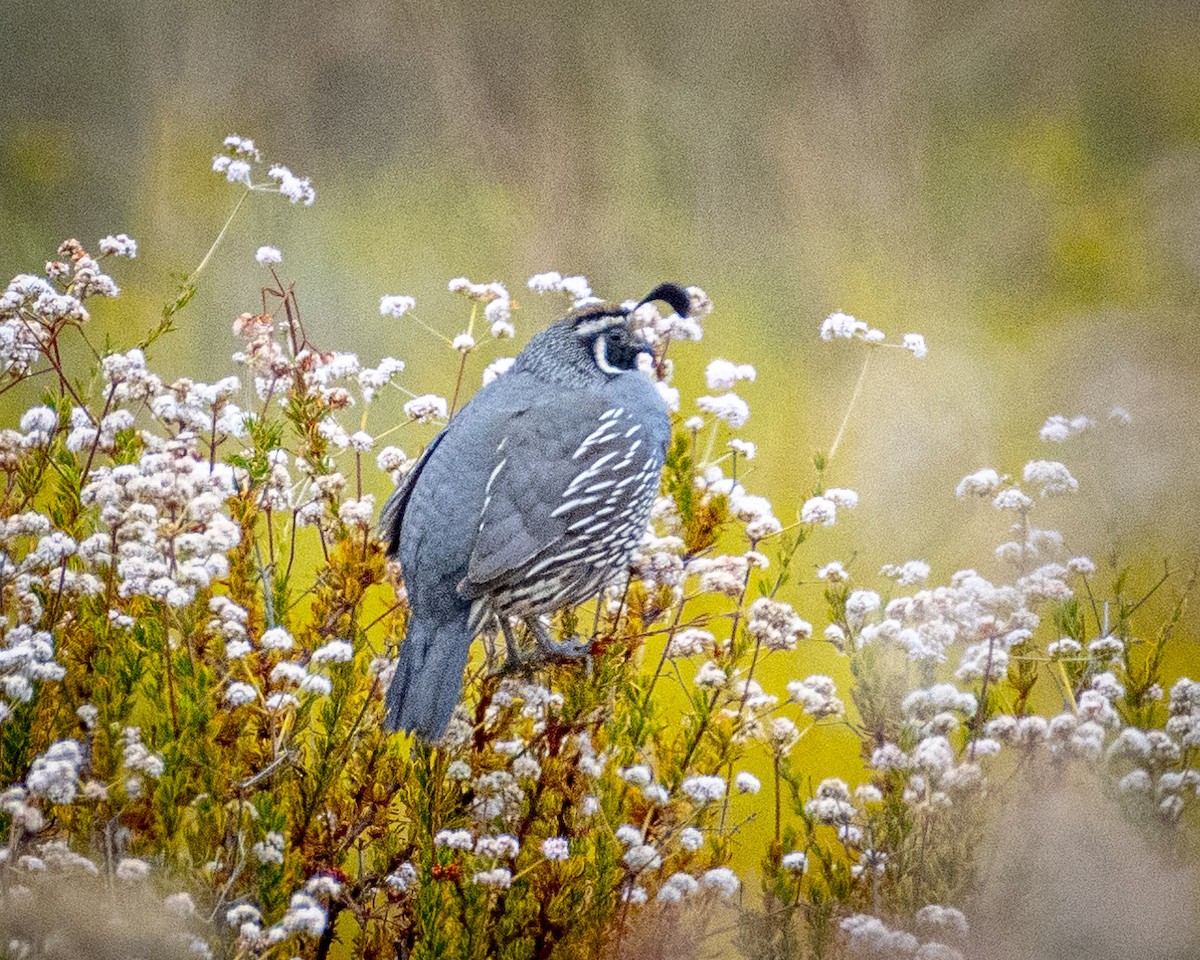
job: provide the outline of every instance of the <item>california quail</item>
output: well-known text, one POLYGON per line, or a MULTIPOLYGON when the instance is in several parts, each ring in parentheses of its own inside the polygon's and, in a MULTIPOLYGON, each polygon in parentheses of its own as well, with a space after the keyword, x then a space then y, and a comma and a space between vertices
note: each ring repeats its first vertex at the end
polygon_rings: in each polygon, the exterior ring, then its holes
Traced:
MULTIPOLYGON (((398 557, 412 613, 387 698, 386 725, 435 740, 444 733, 460 694, 471 641, 494 619, 504 634, 510 659, 519 657, 510 620, 522 620, 532 631, 545 658, 586 654, 589 645, 576 640, 553 642, 539 616, 591 598, 624 572, 644 533, 657 493, 671 427, 668 412, 652 381, 636 367, 639 354, 650 352, 649 344, 631 328, 632 308, 608 302, 581 306, 534 337, 508 371, 479 392, 434 439, 386 503, 380 521, 389 556, 398 557)), ((691 304, 684 288, 664 283, 637 305, 660 300, 685 317, 691 304)))

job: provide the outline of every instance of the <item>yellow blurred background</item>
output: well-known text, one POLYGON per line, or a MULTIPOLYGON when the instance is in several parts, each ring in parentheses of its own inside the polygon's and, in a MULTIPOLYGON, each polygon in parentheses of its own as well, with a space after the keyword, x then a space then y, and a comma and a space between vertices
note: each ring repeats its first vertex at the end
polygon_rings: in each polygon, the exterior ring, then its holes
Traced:
MULTIPOLYGON (((257 304, 266 273, 253 260, 261 243, 283 249, 283 276, 295 280, 309 335, 320 347, 406 360, 399 382, 416 393, 452 391, 457 356, 414 323, 379 316, 381 294, 414 294, 420 318, 450 336, 464 327, 468 308, 445 290, 449 277, 505 281, 519 301, 518 338, 551 321, 560 305, 524 291, 524 278, 543 269, 586 274, 600 296, 636 298, 664 278, 702 285, 716 301, 704 342, 673 351, 686 397, 702 391, 703 366, 714 355, 758 365, 758 381, 743 390, 754 412, 742 434, 760 446, 747 487, 770 496, 785 524, 813 489, 812 453, 829 447, 849 400, 862 355, 857 345, 820 342, 817 325, 832 310, 847 310, 889 334, 924 333, 928 359, 888 350, 878 356, 827 482, 859 491, 862 504, 801 549, 799 573, 855 554, 855 573, 870 585, 881 563, 926 559, 938 583, 963 566, 1000 576, 991 548, 1007 536, 1000 514, 953 498, 958 477, 987 465, 1017 475, 1026 459, 1064 459, 1081 482, 1080 496, 1038 507, 1037 523, 1065 531, 1071 552, 1134 563, 1148 585, 1166 557, 1187 560, 1200 533, 1200 350, 1194 330, 1200 269, 1200 8, 1192 0, 997 2, 598 2, 284 3, 110 2, 92 9, 58 0, 9 0, 0 7, 0 33, 9 38, 0 65, 0 273, 36 270, 61 239, 126 231, 140 242, 137 262, 113 267, 125 296, 93 310, 97 327, 128 345, 205 253, 240 192, 208 169, 225 134, 254 137, 266 156, 313 180, 319 199, 308 209, 262 194, 244 207, 174 333, 155 349, 160 372, 212 379, 229 372, 232 318, 257 304), (1036 438, 1048 414, 1089 415, 1102 425, 1061 447, 1036 438), (1115 405, 1133 414, 1125 430, 1104 422, 1115 405)), ((853 767, 849 733, 828 731, 820 777, 853 767)), ((795 673, 836 670, 832 649, 807 645, 795 673)), ((824 627, 820 588, 791 590, 802 615, 824 627)), ((399 415, 399 397, 372 411, 368 429, 378 433, 399 415)), ((409 427, 389 439, 415 454, 430 432, 409 427)), ((29 394, 0 399, 6 425, 29 394)), ((472 361, 471 382, 498 351, 492 344, 472 361)), ((382 495, 389 481, 372 467, 369 487, 382 495)))

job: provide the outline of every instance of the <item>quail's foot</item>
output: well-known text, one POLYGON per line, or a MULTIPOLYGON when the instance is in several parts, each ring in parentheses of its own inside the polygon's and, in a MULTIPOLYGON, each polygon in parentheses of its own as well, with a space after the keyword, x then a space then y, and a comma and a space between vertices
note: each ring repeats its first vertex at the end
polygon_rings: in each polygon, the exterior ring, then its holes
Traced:
POLYGON ((590 657, 592 646, 590 641, 573 638, 560 641, 556 641, 551 638, 545 626, 540 620, 532 619, 525 621, 535 635, 540 658, 544 662, 562 662, 590 657))

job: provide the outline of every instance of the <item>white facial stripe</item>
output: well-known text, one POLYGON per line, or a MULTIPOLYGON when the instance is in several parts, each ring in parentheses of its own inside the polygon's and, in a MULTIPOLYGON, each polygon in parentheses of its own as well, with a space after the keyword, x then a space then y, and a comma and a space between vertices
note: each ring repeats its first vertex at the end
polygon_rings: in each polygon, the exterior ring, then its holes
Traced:
POLYGON ((607 374, 615 375, 625 372, 620 369, 613 366, 608 362, 607 353, 606 337, 602 334, 595 338, 593 349, 595 361, 599 369, 607 374))
POLYGON ((615 326, 624 325, 628 320, 628 316, 623 314, 617 315, 605 315, 592 320, 579 323, 574 326, 574 330, 577 335, 584 337, 610 329, 615 326))

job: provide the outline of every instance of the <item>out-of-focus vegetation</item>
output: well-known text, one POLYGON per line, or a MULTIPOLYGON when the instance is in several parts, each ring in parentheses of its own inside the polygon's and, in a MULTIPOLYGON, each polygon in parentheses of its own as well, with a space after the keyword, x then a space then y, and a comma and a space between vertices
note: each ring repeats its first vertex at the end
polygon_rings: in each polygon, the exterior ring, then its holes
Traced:
POLYGON ((243 304, 233 291, 257 285, 250 253, 262 242, 286 248, 312 324, 346 334, 345 350, 382 342, 403 359, 422 360, 441 345, 377 317, 374 299, 401 279, 434 321, 450 307, 443 293, 446 276, 517 278, 545 268, 587 273, 598 293, 617 296, 665 276, 705 285, 725 315, 708 333, 718 352, 761 365, 757 394, 777 409, 762 485, 783 494, 795 463, 828 446, 842 409, 852 361, 814 354, 807 334, 819 318, 839 307, 889 329, 921 329, 938 348, 918 380, 898 386, 886 375, 869 384, 842 465, 862 479, 864 529, 879 531, 879 562, 917 555, 953 567, 966 561, 950 528, 913 527, 908 518, 938 510, 946 475, 1011 454, 1049 412, 1094 414, 1121 403, 1143 427, 1132 446, 1098 450, 1094 525, 1135 545, 1135 532, 1157 524, 1185 545, 1198 527, 1194 473, 1200 354, 1190 335, 1200 259, 1199 13, 1194 4, 1027 3, 601 4, 386 4, 367 0, 298 6, 107 3, 81 37, 72 5, 16 1, 0 10, 0 25, 12 41, 0 69, 0 262, 12 272, 67 236, 94 237, 122 228, 143 242, 137 289, 157 292, 170 272, 190 270, 210 242, 192 215, 232 201, 198 161, 230 130, 249 134, 321 184, 323 202, 300 218, 266 204, 245 213, 214 271, 224 281, 200 289, 185 332, 169 344, 178 370, 221 361, 213 347, 243 304), (1130 458, 1140 464, 1135 474, 1113 469, 1130 458))

